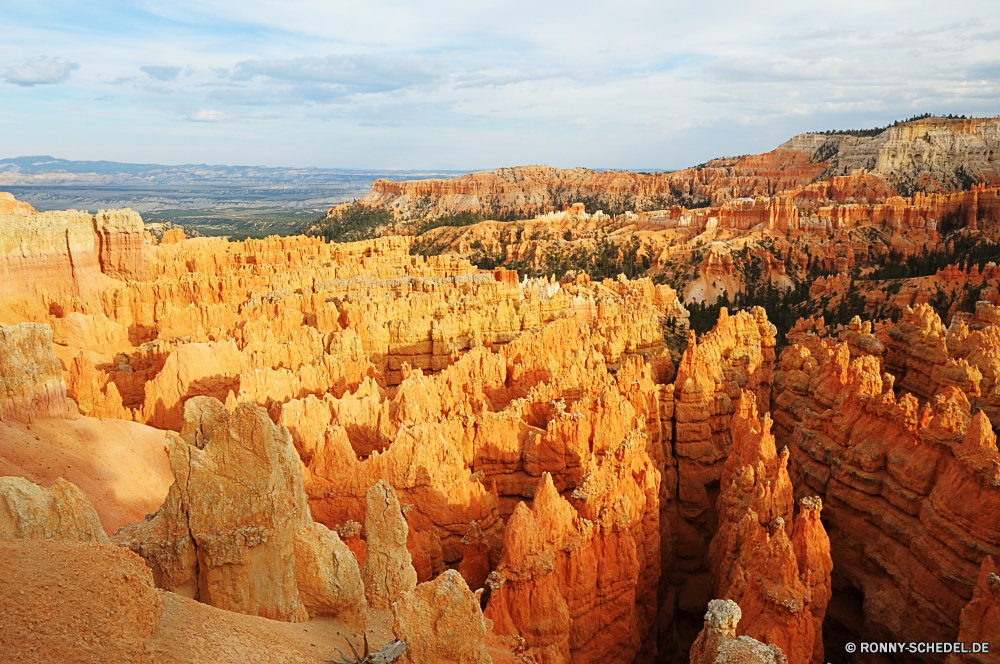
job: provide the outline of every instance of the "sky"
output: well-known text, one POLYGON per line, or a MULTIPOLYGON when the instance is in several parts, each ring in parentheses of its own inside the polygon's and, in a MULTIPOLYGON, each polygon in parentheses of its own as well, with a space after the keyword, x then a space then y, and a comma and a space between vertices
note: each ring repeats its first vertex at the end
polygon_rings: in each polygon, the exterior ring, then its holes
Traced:
POLYGON ((1000 114, 1000 1, 844 1, 836 3, 716 1, 460 1, 169 0, 78 2, 0 0, 5 26, 0 49, 0 158, 36 155, 73 159, 172 164, 202 163, 302 167, 470 170, 529 164, 645 170, 683 168, 715 157, 764 152, 802 131, 877 127, 924 112, 992 117, 1000 114))

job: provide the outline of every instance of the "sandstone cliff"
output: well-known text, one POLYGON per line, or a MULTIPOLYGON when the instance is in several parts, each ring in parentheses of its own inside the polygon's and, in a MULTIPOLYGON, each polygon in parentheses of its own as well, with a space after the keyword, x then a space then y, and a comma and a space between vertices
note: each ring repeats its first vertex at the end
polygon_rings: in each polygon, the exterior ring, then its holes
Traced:
POLYGON ((13 213, 0 215, 0 226, 3 230, 0 246, 0 276, 6 286, 4 300, 20 296, 37 300, 32 303, 37 307, 45 295, 93 298, 102 289, 112 285, 112 279, 133 274, 145 260, 141 219, 130 211, 107 213, 102 211, 96 217, 72 210, 67 212, 13 213))
POLYGON ((809 184, 826 169, 826 163, 810 163, 810 156, 794 150, 778 149, 767 154, 715 160, 699 167, 671 173, 645 174, 617 171, 597 172, 581 168, 567 170, 542 166, 525 166, 473 173, 453 179, 403 182, 376 179, 370 193, 359 202, 361 206, 387 208, 401 221, 471 212, 492 219, 531 218, 584 200, 592 213, 598 209, 611 214, 633 211, 665 209, 678 202, 719 202, 732 198, 773 195, 781 191, 809 184))
MULTIPOLYGON (((688 318, 675 289, 649 279, 525 278, 501 268, 485 272, 456 256, 414 256, 412 238, 390 237, 340 246, 305 237, 242 241, 179 237, 132 261, 133 239, 93 250, 100 274, 109 279, 94 298, 53 291, 17 314, 51 325, 56 344, 41 375, 62 378, 86 415, 138 420, 167 428, 174 485, 157 515, 121 530, 115 539, 143 555, 157 585, 228 610, 289 620, 330 613, 358 645, 361 631, 382 624, 394 603, 397 636, 413 642, 412 657, 507 661, 513 655, 548 662, 682 660, 694 644, 712 596, 737 599, 744 618, 732 628, 732 657, 779 657, 774 643, 793 661, 818 661, 848 640, 953 639, 963 624, 991 626, 976 576, 986 556, 997 556, 997 455, 990 417, 996 417, 996 309, 984 304, 946 328, 929 308, 915 304, 894 324, 853 322, 839 329, 816 318, 796 325, 776 366, 778 331, 762 308, 721 315, 710 333, 690 335, 685 352, 672 356, 663 329, 688 318)), ((799 263, 797 248, 816 239, 814 260, 857 266, 865 260, 849 225, 877 221, 915 248, 932 239, 932 211, 976 207, 975 223, 993 218, 986 188, 868 205, 824 216, 845 227, 813 228, 792 207, 818 191, 804 188, 800 197, 724 203, 711 234, 767 233, 774 243, 705 251, 706 276, 734 276, 743 258, 777 275, 799 263)), ((841 296, 852 282, 849 275, 816 282, 817 298, 841 296)), ((167 603, 185 615, 218 616, 224 612, 174 598, 167 603)), ((109 237, 130 232, 127 223, 107 222, 109 237)), ((20 395, 46 391, 15 379, 20 395)))
MULTIPOLYGON (((904 122, 869 138, 842 134, 805 134, 796 136, 769 153, 712 160, 697 167, 670 173, 647 174, 616 171, 597 172, 580 168, 566 170, 542 166, 526 166, 479 172, 446 180, 437 179, 405 182, 377 180, 360 206, 392 210, 394 218, 405 221, 474 212, 489 219, 532 218, 585 200, 587 211, 617 214, 627 211, 664 210, 677 203, 710 202, 717 205, 730 200, 761 198, 803 188, 822 179, 829 185, 876 202, 897 192, 945 192, 967 188, 970 183, 1000 184, 1000 174, 991 155, 997 150, 1000 123, 994 119, 951 120, 940 117, 904 122)), ((835 193, 828 197, 842 200, 848 196, 835 193)))
POLYGON ((884 178, 893 186, 911 189, 917 187, 926 191, 946 191, 963 187, 963 177, 993 184, 1000 182, 1000 175, 992 155, 1000 146, 1000 119, 962 119, 928 118, 903 123, 889 128, 874 137, 858 137, 840 134, 830 135, 804 134, 795 137, 780 147, 809 153, 815 161, 828 161, 828 171, 837 175, 846 175, 863 169, 884 178))
MULTIPOLYGON (((988 556, 983 559, 973 597, 962 611, 957 641, 966 644, 966 649, 974 649, 971 644, 989 642, 1000 632, 1000 580, 992 557, 988 556)), ((950 655, 947 660, 948 664, 991 664, 1000 661, 1000 653, 994 652, 990 642, 990 652, 955 655, 950 655)))
POLYGON ((760 307, 751 312, 741 312, 731 317, 724 308, 715 328, 698 341, 692 334, 679 366, 671 397, 674 420, 674 450, 677 460, 679 512, 681 519, 678 536, 678 564, 692 572, 702 569, 711 537, 717 526, 715 497, 732 444, 731 423, 736 405, 743 390, 753 393, 761 412, 769 409, 769 384, 774 362, 774 328, 760 307))
POLYGON ((803 498, 793 529, 792 512, 792 488, 787 469, 789 456, 786 448, 778 456, 772 434, 770 416, 759 421, 753 394, 744 391, 731 424, 733 445, 723 470, 718 501, 719 524, 709 550, 713 576, 713 596, 737 601, 744 614, 739 632, 776 646, 792 661, 821 664, 825 661, 822 630, 826 607, 831 595, 831 570, 830 543, 819 517, 822 502, 816 497, 803 498))

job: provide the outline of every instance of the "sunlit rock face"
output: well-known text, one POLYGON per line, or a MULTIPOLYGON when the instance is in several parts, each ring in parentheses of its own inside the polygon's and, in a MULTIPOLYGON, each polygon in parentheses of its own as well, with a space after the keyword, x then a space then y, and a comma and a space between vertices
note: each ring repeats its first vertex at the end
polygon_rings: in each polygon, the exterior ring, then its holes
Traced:
MULTIPOLYGON (((379 183, 362 204, 390 208, 403 230, 416 219, 418 197, 437 211, 486 213, 486 196, 497 209, 542 215, 513 230, 496 221, 339 245, 304 236, 233 242, 169 231, 156 243, 133 212, 36 213, 0 197, 0 269, 10 285, 0 295, 0 418, 16 426, 83 415, 165 430, 173 485, 158 512, 119 531, 112 539, 142 557, 163 597, 196 597, 202 609, 294 622, 321 615, 367 635, 382 627, 407 646, 399 661, 580 663, 599 661, 824 662, 842 652, 845 640, 987 639, 995 628, 1000 466, 992 424, 1000 422, 996 267, 944 267, 925 283, 981 286, 982 301, 954 312, 920 294, 924 282, 858 298, 900 308, 896 322, 855 320, 838 327, 816 315, 795 324, 762 307, 722 308, 714 322, 689 305, 744 293, 752 266, 761 285, 782 289, 816 266, 827 273, 804 290, 811 302, 843 299, 874 261, 942 250, 950 228, 989 236, 1000 221, 1000 194, 993 184, 957 190, 940 165, 965 150, 955 132, 988 145, 985 124, 930 123, 873 140, 805 135, 768 154, 721 160, 680 173, 648 175, 528 167, 422 183, 379 183), (603 249, 650 267, 600 280, 579 272, 524 278, 511 268, 478 269, 465 258, 486 250, 537 275, 564 246, 593 250, 598 233, 618 234, 603 249), (621 205, 630 196, 652 212, 596 215, 593 202, 621 205), (927 169, 892 162, 892 151, 913 153, 927 142, 927 169), (553 180, 587 202, 552 200, 553 180), (442 255, 421 256, 429 240, 440 240, 442 255), (681 256, 684 282, 665 270, 681 256)), ((7 539, 104 541, 88 495, 63 480, 47 488, 4 477, 7 539)))

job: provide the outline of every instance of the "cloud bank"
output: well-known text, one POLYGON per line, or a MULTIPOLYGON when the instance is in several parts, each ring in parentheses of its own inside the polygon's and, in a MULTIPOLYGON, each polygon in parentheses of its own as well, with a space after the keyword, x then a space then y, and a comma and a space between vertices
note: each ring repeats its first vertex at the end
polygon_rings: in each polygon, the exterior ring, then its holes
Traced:
POLYGON ((216 162, 390 168, 473 168, 532 163, 615 168, 679 168, 722 155, 764 151, 802 131, 880 126, 922 112, 994 116, 1000 109, 1000 4, 992 0, 956 0, 943 21, 940 5, 923 0, 843 1, 834 7, 779 0, 755 4, 726 0, 701 5, 671 0, 628 0, 613 7, 590 0, 567 4, 513 0, 500 4, 438 0, 420 5, 399 0, 335 5, 317 0, 148 0, 120 3, 96 16, 71 8, 41 0, 11 12, 9 37, 0 47, 0 63, 7 63, 0 116, 19 132, 0 136, 11 155, 42 153, 138 161, 216 162), (41 43, 58 44, 66 61, 37 57, 41 43), (100 113, 89 105, 102 98, 100 113))

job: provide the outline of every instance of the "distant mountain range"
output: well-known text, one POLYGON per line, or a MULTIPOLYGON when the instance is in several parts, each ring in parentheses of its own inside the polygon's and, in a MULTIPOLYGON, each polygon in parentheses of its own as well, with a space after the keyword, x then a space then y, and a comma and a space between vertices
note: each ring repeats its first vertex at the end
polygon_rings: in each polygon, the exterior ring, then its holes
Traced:
POLYGON ((303 223, 324 213, 332 205, 366 196, 374 180, 409 180, 429 178, 448 178, 461 175, 466 171, 364 170, 308 168, 280 168, 194 164, 181 165, 139 164, 105 161, 75 161, 46 156, 28 156, 0 160, 0 191, 7 191, 40 210, 77 209, 94 211, 101 209, 130 208, 140 212, 147 222, 173 222, 207 235, 229 235, 235 237, 289 232, 303 223))
POLYGON ((187 185, 225 184, 243 186, 319 186, 372 181, 377 178, 406 180, 461 175, 468 171, 414 171, 294 168, 193 164, 179 165, 139 164, 105 161, 74 161, 45 156, 27 156, 0 160, 0 186, 91 185, 125 186, 130 185, 187 185))

